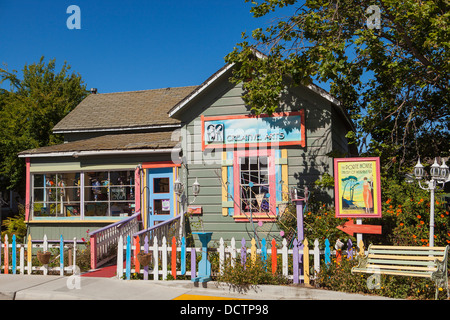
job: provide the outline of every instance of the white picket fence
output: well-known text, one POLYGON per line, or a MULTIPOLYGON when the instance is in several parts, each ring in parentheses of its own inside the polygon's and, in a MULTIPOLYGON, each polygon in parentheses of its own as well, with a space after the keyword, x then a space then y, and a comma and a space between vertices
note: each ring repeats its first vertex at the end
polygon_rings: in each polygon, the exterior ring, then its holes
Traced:
POLYGON ((32 243, 31 235, 28 236, 26 244, 18 244, 14 234, 10 243, 7 235, 5 235, 4 241, 0 243, 0 270, 5 274, 26 274, 31 275, 33 271, 42 271, 43 275, 48 275, 49 272, 58 272, 62 277, 65 272, 72 274, 78 270, 76 266, 76 250, 77 240, 75 237, 73 241, 65 242, 61 235, 59 242, 55 243, 50 243, 45 234, 41 243, 32 243), (56 249, 54 254, 53 261, 59 261, 59 266, 51 267, 47 264, 40 266, 32 265, 33 248, 45 252, 51 249, 56 249), (65 266, 64 263, 64 249, 72 249, 72 264, 65 266), (17 250, 19 253, 17 256, 17 250))
MULTIPOLYGON (((186 247, 184 237, 179 246, 174 236, 170 245, 163 236, 162 245, 158 246, 158 239, 153 237, 153 244, 149 244, 145 239, 142 246, 139 238, 130 238, 124 240, 121 236, 118 243, 117 262, 117 277, 130 279, 132 274, 136 273, 144 275, 146 281, 149 275, 153 275, 153 280, 166 280, 169 274, 174 278, 180 275, 186 275, 192 279, 197 277, 196 264, 196 255, 202 252, 202 248, 196 248, 186 247), (138 252, 152 253, 153 260, 150 265, 154 268, 140 266, 137 258, 138 252), (190 269, 188 270, 186 256, 187 252, 191 253, 190 269), (161 269, 159 266, 161 258, 161 269)), ((320 251, 318 238, 314 242, 314 246, 310 251, 307 239, 300 246, 295 239, 293 249, 288 249, 286 238, 282 242, 280 249, 274 239, 268 247, 264 239, 257 249, 256 242, 253 238, 248 249, 244 238, 241 242, 241 247, 237 246, 234 238, 230 240, 230 245, 226 245, 222 237, 218 248, 208 248, 208 252, 219 252, 219 272, 223 272, 226 259, 231 258, 231 266, 234 267, 239 255, 241 263, 248 258, 254 261, 258 255, 264 260, 271 259, 272 274, 276 272, 280 266, 282 275, 296 283, 302 282, 307 283, 320 271, 320 260, 321 254, 326 263, 330 263, 330 255, 336 255, 337 250, 331 250, 329 241, 325 240, 325 249, 320 251), (281 254, 281 267, 277 262, 277 257, 281 254), (289 264, 291 260, 294 267, 289 272, 289 264), (312 263, 310 269, 310 259, 312 263)), ((356 253, 350 242, 347 248, 346 255, 352 258, 356 253)), ((338 255, 343 254, 338 250, 338 255)))

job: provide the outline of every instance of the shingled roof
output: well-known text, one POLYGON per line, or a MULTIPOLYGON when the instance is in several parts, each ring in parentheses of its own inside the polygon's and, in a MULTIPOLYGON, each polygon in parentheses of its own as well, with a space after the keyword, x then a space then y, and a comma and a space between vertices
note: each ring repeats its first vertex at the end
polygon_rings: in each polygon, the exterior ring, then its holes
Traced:
POLYGON ((168 116, 168 111, 198 87, 196 86, 181 87, 125 92, 97 94, 91 94, 87 97, 71 112, 57 124, 52 130, 56 133, 111 130, 118 129, 124 129, 128 130, 171 125, 178 125, 179 121, 168 116))
POLYGON ((66 143, 27 150, 19 153, 19 157, 34 156, 44 156, 56 153, 62 156, 72 156, 78 154, 110 151, 134 151, 171 149, 178 143, 179 131, 167 131, 165 132, 137 133, 103 135, 98 137, 75 141, 66 143))

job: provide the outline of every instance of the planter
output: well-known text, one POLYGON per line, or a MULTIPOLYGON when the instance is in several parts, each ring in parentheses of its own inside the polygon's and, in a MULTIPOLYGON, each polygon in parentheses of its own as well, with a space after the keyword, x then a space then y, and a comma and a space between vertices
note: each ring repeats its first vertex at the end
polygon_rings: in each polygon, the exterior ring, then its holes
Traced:
POLYGON ((40 263, 44 265, 48 264, 50 260, 51 256, 51 253, 47 251, 46 252, 38 251, 37 253, 37 257, 40 263))
POLYGON ((150 264, 152 257, 152 253, 148 253, 140 252, 137 255, 137 260, 138 260, 140 265, 146 267, 144 266, 148 266, 150 264))

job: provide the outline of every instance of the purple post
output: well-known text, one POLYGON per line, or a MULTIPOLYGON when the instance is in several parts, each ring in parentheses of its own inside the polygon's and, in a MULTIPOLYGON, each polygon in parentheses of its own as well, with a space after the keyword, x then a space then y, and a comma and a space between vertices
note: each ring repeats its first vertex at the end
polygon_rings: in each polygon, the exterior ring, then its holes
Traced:
POLYGON ((292 200, 296 203, 297 223, 297 229, 298 239, 298 243, 302 243, 304 239, 304 232, 303 213, 303 207, 304 199, 296 199, 292 200))
MULTIPOLYGON (((147 254, 148 252, 149 247, 148 240, 148 235, 146 235, 144 241, 144 253, 147 254)), ((148 265, 147 265, 145 266, 144 267, 144 280, 148 280, 148 265)))
POLYGON ((196 277, 196 253, 195 248, 191 248, 191 279, 197 278, 196 277))

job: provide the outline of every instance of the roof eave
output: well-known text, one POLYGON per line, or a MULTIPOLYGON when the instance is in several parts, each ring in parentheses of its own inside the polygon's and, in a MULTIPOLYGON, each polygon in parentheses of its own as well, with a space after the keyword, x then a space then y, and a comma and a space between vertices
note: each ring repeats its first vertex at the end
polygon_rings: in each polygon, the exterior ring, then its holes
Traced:
POLYGON ((102 150, 80 151, 72 151, 58 152, 36 153, 26 153, 24 152, 18 155, 19 158, 30 158, 53 157, 72 157, 76 158, 84 156, 91 156, 114 155, 125 155, 144 154, 165 153, 178 152, 182 149, 174 147, 172 148, 150 149, 117 150, 102 150))
POLYGON ((180 128, 181 124, 179 123, 177 124, 170 124, 152 125, 146 126, 126 127, 122 127, 100 128, 78 129, 54 129, 53 132, 55 134, 79 133, 83 133, 106 132, 129 131, 149 130, 152 129, 161 129, 176 128, 180 128))

